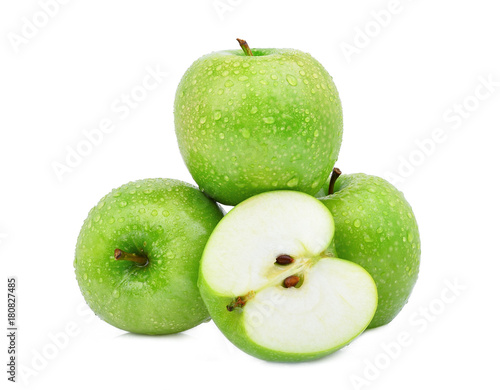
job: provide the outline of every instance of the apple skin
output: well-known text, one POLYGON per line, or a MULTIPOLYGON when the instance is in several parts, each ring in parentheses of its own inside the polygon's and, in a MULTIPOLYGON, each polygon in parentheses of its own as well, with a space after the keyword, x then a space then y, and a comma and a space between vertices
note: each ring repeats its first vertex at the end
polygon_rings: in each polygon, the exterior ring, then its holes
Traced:
POLYGON ((165 179, 147 179, 129 183, 110 192, 90 212, 84 223, 77 241, 74 265, 77 280, 86 302, 99 317, 113 326, 130 332, 153 335, 174 333, 189 329, 210 319, 201 297, 197 285, 199 263, 205 244, 214 228, 223 215, 219 207, 195 187, 177 180, 165 179), (113 251, 117 248, 130 253, 147 255, 149 262, 146 266, 140 266, 131 261, 115 260, 113 251))
POLYGON ((343 122, 342 110, 338 93, 332 78, 320 63, 308 54, 292 49, 252 49, 254 56, 246 56, 242 50, 217 51, 199 59, 186 71, 177 89, 174 108, 176 134, 181 154, 191 174, 201 190, 220 203, 234 205, 258 193, 280 189, 301 191, 312 195, 316 194, 330 173, 337 159, 342 140, 343 122))
POLYGON ((333 195, 328 195, 328 181, 317 196, 333 214, 335 223, 334 244, 338 257, 358 263, 369 272, 375 281, 379 298, 377 311, 368 328, 373 328, 387 324, 396 316, 407 302, 418 277, 421 249, 419 232, 416 220, 411 207, 400 191, 387 181, 379 177, 358 173, 354 174, 341 175, 335 182, 333 195))

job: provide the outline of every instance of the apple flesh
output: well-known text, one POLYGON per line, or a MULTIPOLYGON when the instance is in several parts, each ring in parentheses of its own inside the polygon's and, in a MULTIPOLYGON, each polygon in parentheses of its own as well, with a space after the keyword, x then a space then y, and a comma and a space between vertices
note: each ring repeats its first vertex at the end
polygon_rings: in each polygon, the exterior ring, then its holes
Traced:
POLYGON ((206 245, 200 267, 199 287, 212 319, 228 339, 244 351, 262 359, 274 361, 302 361, 315 359, 328 354, 347 344, 362 332, 369 324, 376 310, 377 296, 375 283, 368 273, 357 264, 332 257, 329 248, 334 232, 334 224, 331 212, 315 198, 303 193, 291 191, 276 191, 261 194, 248 199, 235 207, 218 224, 206 245))
POLYGON ((248 56, 241 50, 231 50, 212 53, 197 60, 185 73, 176 92, 174 113, 176 134, 181 154, 193 178, 204 192, 217 201, 229 205, 235 205, 247 198, 262 192, 282 189, 302 191, 314 196, 328 177, 338 156, 342 138, 342 111, 338 93, 331 77, 321 64, 310 55, 297 50, 287 49, 252 49, 253 56, 248 56))
POLYGON ((165 179, 148 179, 129 183, 110 192, 91 210, 82 228, 77 242, 74 265, 78 283, 88 305, 100 318, 114 326, 134 333, 153 334, 165 334, 183 331, 210 319, 199 293, 197 285, 199 263, 206 241, 223 214, 215 203, 194 187, 180 181, 165 179))
POLYGON ((360 173, 340 176, 335 182, 333 194, 328 196, 328 182, 317 196, 331 212, 334 218, 336 228, 334 245, 339 257, 358 263, 369 272, 377 284, 378 296, 378 309, 368 328, 373 328, 389 323, 400 311, 406 303, 417 280, 420 261, 420 240, 418 226, 412 209, 401 192, 384 179, 360 173))

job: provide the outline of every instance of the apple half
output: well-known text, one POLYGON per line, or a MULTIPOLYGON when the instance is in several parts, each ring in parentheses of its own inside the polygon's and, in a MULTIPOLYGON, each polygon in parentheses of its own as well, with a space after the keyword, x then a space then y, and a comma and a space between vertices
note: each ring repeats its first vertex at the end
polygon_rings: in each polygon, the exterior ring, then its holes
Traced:
POLYGON ((334 233, 334 220, 328 209, 314 197, 296 191, 273 191, 254 196, 236 206, 219 222, 208 241, 202 257, 198 284, 201 295, 215 324, 234 345, 254 356, 269 361, 304 361, 318 358, 333 352, 349 343, 367 327, 374 315, 377 305, 377 289, 372 277, 360 265, 333 257, 331 246, 334 233))

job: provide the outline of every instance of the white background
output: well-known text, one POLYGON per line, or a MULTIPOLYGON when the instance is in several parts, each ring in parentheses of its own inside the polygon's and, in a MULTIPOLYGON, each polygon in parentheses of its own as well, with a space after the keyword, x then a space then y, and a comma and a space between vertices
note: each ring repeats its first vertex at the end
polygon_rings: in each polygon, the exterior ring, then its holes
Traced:
MULTIPOLYGON (((498 330, 499 217, 498 154, 500 122, 500 40, 499 7, 493 0, 401 0, 395 8, 387 1, 204 0, 200 1, 69 1, 49 16, 40 6, 47 1, 3 1, 0 7, 0 100, 1 193, 0 212, 1 295, 5 303, 7 275, 18 277, 19 361, 28 374, 18 373, 19 386, 39 389, 66 388, 187 388, 248 389, 293 388, 355 389, 488 388, 497 382, 498 361, 493 359, 500 345, 498 330), (237 48, 236 37, 244 38, 254 47, 290 47, 309 52, 329 70, 339 90, 344 110, 344 138, 338 165, 345 173, 364 172, 392 179, 413 206, 421 230, 422 254, 420 277, 408 304, 392 324, 367 332, 341 351, 318 361, 299 364, 268 363, 249 356, 229 344, 212 322, 175 336, 151 337, 126 334, 89 314, 75 280, 72 263, 77 234, 90 208, 105 194, 128 181, 151 177, 169 177, 193 182, 178 152, 173 125, 173 98, 180 76, 195 59, 212 51, 237 48), (96 128, 103 118, 111 118, 116 127, 60 180, 53 169, 54 162, 65 163, 68 147, 74 148, 85 139, 83 131, 96 128), (141 84, 149 66, 169 74, 123 119, 111 108, 121 96, 141 84), (27 38, 20 38, 33 18, 40 27, 27 38), (491 92, 480 85, 490 78, 491 92), (425 156, 417 145, 428 145, 425 156), (404 347, 394 344, 406 337, 404 347)), ((6 338, 2 337, 1 379, 5 384, 6 338)))

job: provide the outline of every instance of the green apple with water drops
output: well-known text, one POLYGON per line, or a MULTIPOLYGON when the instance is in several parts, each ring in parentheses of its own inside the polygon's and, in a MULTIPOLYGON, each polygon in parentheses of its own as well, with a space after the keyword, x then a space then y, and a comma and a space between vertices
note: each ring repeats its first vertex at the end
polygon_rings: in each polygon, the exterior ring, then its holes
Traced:
POLYGON ((243 351, 262 359, 273 361, 303 361, 316 359, 329 354, 349 343, 365 329, 373 318, 377 304, 377 292, 375 283, 367 271, 357 264, 334 257, 330 250, 335 228, 332 214, 320 201, 304 193, 293 191, 275 191, 260 194, 241 202, 224 217, 214 230, 206 245, 200 265, 199 288, 213 321, 228 339, 243 351))
POLYGON ((215 203, 195 187, 177 180, 165 179, 147 179, 129 183, 111 191, 89 212, 78 237, 74 263, 77 281, 88 305, 103 320, 116 327, 131 332, 145 334, 168 334, 186 330, 208 320, 209 316, 197 288, 199 263, 205 244, 214 228, 224 214, 215 203))
POLYGON ((281 189, 298 190, 314 196, 327 179, 337 159, 342 139, 343 121, 341 105, 337 89, 331 77, 324 67, 310 55, 294 49, 250 49, 245 41, 239 40, 243 50, 228 50, 211 53, 195 61, 182 78, 176 92, 174 111, 176 134, 181 154, 192 176, 202 191, 223 204, 234 205, 253 195, 263 192, 281 189))
POLYGON ((334 245, 339 257, 358 263, 370 273, 377 284, 378 296, 378 306, 377 311, 369 327, 372 328, 387 324, 399 313, 408 300, 418 276, 421 249, 418 225, 411 207, 402 193, 391 184, 382 178, 360 173, 343 175, 336 169, 333 174, 333 180, 325 185, 317 196, 331 212, 335 221, 335 234, 334 245))

